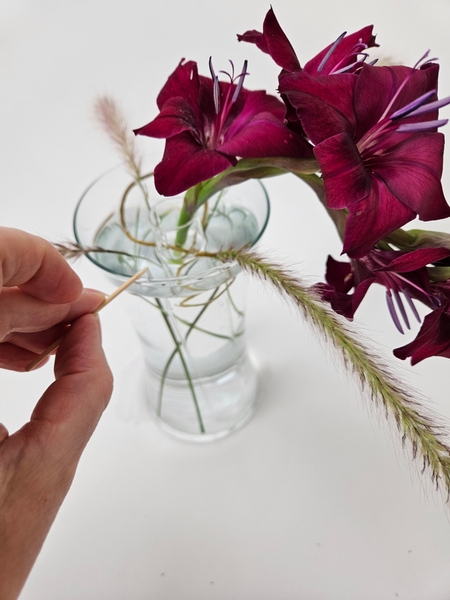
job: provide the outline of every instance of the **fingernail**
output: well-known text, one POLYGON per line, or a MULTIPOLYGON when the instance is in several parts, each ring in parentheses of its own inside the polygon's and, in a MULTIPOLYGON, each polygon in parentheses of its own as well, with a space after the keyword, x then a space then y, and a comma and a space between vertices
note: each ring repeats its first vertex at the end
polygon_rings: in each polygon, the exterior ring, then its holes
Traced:
POLYGON ((84 291, 87 292, 100 295, 104 298, 106 297, 106 294, 103 292, 97 289, 91 288, 84 288, 84 291))
POLYGON ((98 307, 98 306, 102 304, 107 296, 106 294, 100 291, 95 289, 85 288, 83 291, 83 295, 87 296, 91 298, 95 298, 96 302, 96 307, 95 305, 94 309, 98 307))

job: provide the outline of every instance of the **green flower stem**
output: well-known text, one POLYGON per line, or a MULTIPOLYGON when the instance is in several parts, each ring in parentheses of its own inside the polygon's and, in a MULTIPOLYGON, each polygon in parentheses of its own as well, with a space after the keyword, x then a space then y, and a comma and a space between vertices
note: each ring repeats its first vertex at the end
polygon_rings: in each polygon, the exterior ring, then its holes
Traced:
POLYGON ((173 360, 176 355, 179 351, 179 346, 178 344, 172 352, 164 367, 163 371, 161 375, 161 380, 158 393, 157 408, 156 412, 158 417, 161 417, 162 410, 163 392, 166 379, 168 371, 173 360))
POLYGON ((186 241, 189 228, 188 224, 192 219, 193 213, 190 213, 187 208, 186 200, 181 209, 177 226, 178 230, 175 239, 175 246, 182 248, 186 241))
MULTIPOLYGON (((198 321, 197 318, 192 323, 175 314, 172 316, 179 322, 195 330, 220 339, 232 341, 230 340, 234 339, 230 336, 225 335, 214 332, 198 326, 196 323, 198 321)), ((155 302, 155 304, 148 300, 147 298, 141 297, 144 300, 149 304, 155 308, 160 309, 155 302)), ((242 335, 243 332, 237 332, 236 336, 242 335)), ((240 314, 243 313, 239 310, 240 314)))
POLYGON ((191 219, 196 210, 200 207, 215 194, 223 189, 243 182, 249 179, 262 179, 285 174, 291 172, 300 175, 312 175, 318 171, 318 162, 314 159, 299 159, 284 157, 276 157, 272 158, 246 159, 239 160, 237 165, 226 170, 215 177, 200 183, 186 191, 183 208, 180 214, 178 226, 183 228, 177 232, 175 244, 182 247, 185 243, 189 227, 184 227, 191 219))
MULTIPOLYGON (((179 353, 179 346, 174 349, 174 350, 167 361, 161 376, 161 382, 158 395, 157 413, 159 417, 161 415, 163 394, 163 389, 167 374, 171 364, 177 352, 179 353)), ((190 325, 185 337, 185 340, 187 340, 191 332, 196 326, 199 320, 204 313, 209 304, 215 297, 219 288, 216 288, 204 306, 199 312, 195 319, 190 325)), ((209 333, 207 331, 203 330, 205 333, 209 333)))
POLYGON ((426 267, 431 281, 436 283, 437 282, 447 282, 450 278, 450 267, 441 267, 436 266, 432 267, 426 267))
POLYGON ((205 434, 205 429, 195 390, 189 370, 181 347, 182 343, 178 340, 169 318, 169 317, 159 298, 154 298, 165 321, 171 336, 176 346, 174 353, 178 353, 188 382, 189 389, 190 389, 194 404, 197 418, 199 424, 200 432, 205 434))
POLYGON ((403 229, 399 229, 384 237, 383 239, 386 243, 391 244, 401 249, 410 250, 414 249, 415 243, 415 237, 403 229))
POLYGON ((402 229, 398 229, 384 238, 384 240, 402 250, 413 250, 424 247, 439 247, 450 248, 450 234, 448 233, 415 229, 406 231, 402 229))
MULTIPOLYGON (((192 323, 178 316, 177 319, 179 322, 198 332, 203 333, 216 338, 228 341, 232 341, 233 337, 217 333, 201 327, 195 324, 197 321, 197 319, 192 323)), ((234 335, 238 336, 243 334, 238 332, 234 335)))
POLYGON ((343 209, 343 210, 330 209, 327 205, 323 179, 316 174, 307 174, 295 173, 295 175, 304 181, 315 193, 335 225, 341 240, 344 240, 345 227, 347 216, 348 215, 347 210, 343 209))
POLYGON ((235 310, 236 314, 242 317, 244 316, 244 312, 239 309, 236 305, 228 288, 227 291, 227 295, 230 303, 233 309, 235 310))

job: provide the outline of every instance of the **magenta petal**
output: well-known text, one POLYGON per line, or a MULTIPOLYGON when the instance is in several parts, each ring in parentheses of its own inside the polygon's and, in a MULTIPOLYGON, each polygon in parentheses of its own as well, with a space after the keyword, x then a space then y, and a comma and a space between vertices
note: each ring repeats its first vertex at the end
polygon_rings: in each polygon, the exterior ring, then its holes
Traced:
POLYGON ((164 105, 159 114, 153 121, 142 127, 134 130, 135 135, 143 135, 156 138, 168 138, 187 130, 196 131, 198 127, 195 117, 188 103, 183 98, 177 97, 168 100, 164 105))
POLYGON ((353 308, 352 295, 346 293, 338 292, 332 285, 323 283, 317 283, 311 288, 324 302, 329 302, 332 308, 335 312, 344 316, 349 320, 353 319, 354 312, 353 308))
MULTIPOLYGON (((389 106, 388 114, 392 114, 407 105, 412 101, 435 88, 430 87, 430 82, 435 82, 435 73, 434 69, 422 71, 403 66, 382 67, 363 65, 356 82, 354 96, 354 108, 358 124, 357 137, 358 139, 380 120, 389 106)), ((430 120, 435 118, 435 113, 431 112, 424 120, 430 120)))
POLYGON ((303 137, 288 129, 284 123, 284 105, 275 97, 268 95, 263 91, 245 91, 244 102, 239 114, 231 120, 225 131, 224 140, 217 149, 225 154, 247 158, 257 158, 277 156, 286 156, 306 158, 313 158, 312 147, 303 137))
POLYGON ((290 72, 295 71, 300 71, 301 67, 295 52, 287 37, 278 22, 272 9, 270 9, 266 15, 263 26, 263 31, 266 41, 269 53, 277 65, 290 72))
POLYGON ((155 167, 154 178, 157 191, 164 196, 172 196, 178 194, 199 183, 210 178, 235 165, 237 161, 232 157, 227 157, 214 150, 206 150, 196 142, 189 133, 183 132, 167 140, 162 161, 155 167))
MULTIPOLYGON (((198 112, 198 121, 200 125, 200 128, 214 121, 216 117, 214 98, 213 84, 211 79, 203 76, 199 75, 199 85, 198 96, 195 104, 195 108, 198 112)), ((227 82, 219 82, 219 91, 220 103, 222 104, 225 96, 230 88, 230 84, 227 82)), ((239 98, 238 101, 233 108, 239 103, 239 98)))
POLYGON ((328 293, 322 293, 322 299, 329 301, 332 308, 336 313, 340 314, 350 320, 352 320, 355 312, 353 304, 353 295, 332 291, 328 291, 328 293))
POLYGON ((267 54, 270 54, 267 44, 266 39, 263 33, 256 30, 249 30, 241 34, 237 34, 237 38, 239 42, 243 42, 252 43, 256 45, 261 51, 267 54))
POLYGON ((376 281, 375 277, 371 277, 366 279, 356 286, 355 291, 353 295, 353 313, 355 313, 360 304, 364 298, 370 286, 376 281))
MULTIPOLYGON (((411 353, 411 365, 413 366, 417 364, 425 359, 435 356, 440 356, 446 358, 450 358, 450 350, 448 342, 443 341, 437 344, 435 343, 431 343, 425 346, 419 348, 411 353)), ((402 348, 398 348, 400 349, 394 350, 394 355, 401 359, 400 352, 402 348)), ((405 346, 403 349, 407 347, 405 346)))
POLYGON ((169 99, 176 97, 180 97, 184 98, 189 102, 191 106, 196 106, 197 102, 199 83, 197 64, 193 61, 189 61, 185 64, 183 59, 170 76, 157 97, 157 105, 160 110, 169 99))
POLYGON ((450 316, 445 311, 446 306, 434 311, 425 317, 421 328, 415 340, 408 344, 394 350, 394 355, 402 361, 411 356, 411 364, 413 365, 427 358, 438 355, 449 357, 450 333, 450 316))
MULTIPOLYGON (((394 148, 377 159, 376 170, 380 177, 385 180, 393 194, 406 205, 417 213, 422 220, 431 220, 445 218, 450 216, 450 209, 444 197, 440 180, 442 169, 444 138, 443 134, 437 133, 426 133, 408 136, 394 148)), ((396 134, 396 138, 402 139, 402 134, 396 134)))
POLYGON ((419 70, 425 74, 427 79, 426 88, 428 90, 438 90, 438 79, 440 66, 436 63, 425 63, 419 70))
MULTIPOLYGON (((388 67, 387 66, 381 67, 365 65, 362 68, 355 86, 355 110, 358 122, 358 130, 357 134, 358 138, 378 122, 391 102, 398 89, 407 77, 411 77, 413 73, 413 69, 404 66, 388 67)), ((411 99, 410 95, 403 90, 390 109, 389 114, 409 103, 411 99)), ((425 81, 426 75, 418 73, 421 80, 425 81)))
POLYGON ((362 257, 383 237, 415 218, 415 212, 405 206, 393 195, 385 184, 374 175, 371 175, 372 185, 369 195, 363 200, 354 203, 349 206, 349 214, 346 223, 343 252, 348 254, 352 258, 362 257))
POLYGON ((353 106, 353 90, 358 76, 350 74, 343 74, 324 77, 311 77, 303 73, 284 75, 280 80, 279 91, 287 96, 288 100, 296 109, 305 131, 314 144, 318 144, 327 138, 345 131, 353 136, 356 126, 355 116, 353 106))
POLYGON ((248 31, 242 35, 238 35, 238 40, 255 44, 262 51, 270 55, 277 65, 290 72, 297 71, 301 71, 301 67, 295 52, 287 37, 280 26, 275 16, 272 7, 267 13, 264 21, 262 34, 254 30, 248 31))
POLYGON ((286 157, 313 158, 312 148, 306 140, 290 130, 269 113, 260 113, 254 117, 237 133, 230 139, 219 146, 218 150, 228 155, 237 156, 244 158, 259 158, 279 156, 286 157))
POLYGON ((383 271, 391 271, 400 273, 404 273, 414 271, 432 263, 439 261, 450 256, 450 250, 446 248, 421 248, 410 252, 402 253, 399 257, 395 258, 386 266, 374 270, 383 271))
POLYGON ((324 181, 327 203, 328 207, 334 209, 342 209, 367 197, 371 184, 371 180, 363 165, 360 155, 350 136, 345 133, 341 133, 325 140, 314 148, 314 152, 321 168, 324 181))
POLYGON ((332 256, 328 256, 326 267, 326 282, 329 284, 339 292, 346 293, 353 287, 352 267, 350 263, 335 260, 332 256))
POLYGON ((226 129, 225 140, 229 139, 238 133, 255 117, 262 113, 269 114, 271 119, 275 118, 281 125, 284 123, 284 115, 285 109, 283 104, 279 99, 274 96, 269 95, 264 91, 254 91, 242 90, 241 95, 244 101, 236 108, 239 110, 232 110, 227 120, 225 128, 226 129))

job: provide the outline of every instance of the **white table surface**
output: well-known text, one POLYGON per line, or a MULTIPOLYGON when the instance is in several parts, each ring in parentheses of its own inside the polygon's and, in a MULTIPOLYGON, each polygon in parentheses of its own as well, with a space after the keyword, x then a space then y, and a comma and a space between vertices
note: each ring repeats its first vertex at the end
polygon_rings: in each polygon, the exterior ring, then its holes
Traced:
MULTIPOLYGON (((186 444, 166 436, 150 419, 143 405, 140 347, 119 299, 102 314, 104 345, 116 379, 114 396, 80 463, 75 480, 22 594, 21 600, 375 600, 448 600, 450 596, 450 526, 447 509, 401 448, 395 428, 388 425, 294 312, 256 283, 250 283, 248 303, 248 341, 261 367, 262 389, 255 417, 243 430, 220 442, 207 445, 186 444)), ((121 102, 134 128, 156 116, 155 95, 181 58, 198 60, 201 72, 207 74, 207 58, 213 54, 216 70, 226 67, 226 61, 249 59, 248 88, 275 90, 278 67, 251 46, 235 43, 235 34, 260 26, 269 4, 257 0, 123 1, 115 0, 3 0, 0 6, 0 224, 21 228, 55 241, 71 238, 71 214, 81 192, 93 178, 118 161, 93 121, 90 108, 98 94, 111 93, 121 102)), ((441 61, 441 96, 450 95, 450 0, 379 0, 375 4, 351 0, 277 0, 272 6, 304 62, 341 33, 374 23, 383 54, 413 65, 428 47, 441 61)), ((297 180, 289 177, 268 182, 273 215, 262 248, 295 266, 310 282, 322 279, 327 253, 339 257, 340 245, 330 222, 312 194, 297 180)), ((12 432, 26 421, 37 399, 52 379, 51 364, 29 375, 0 371, 0 418, 12 432)), ((450 361, 432 359, 414 368, 396 361, 398 372, 426 398, 445 421, 450 417, 450 361)), ((391 349, 414 338, 397 334, 388 316, 382 289, 373 288, 359 311, 357 323, 368 339, 376 340, 389 361, 391 349)), ((109 289, 87 260, 75 264, 86 285, 109 289)), ((145 147, 160 152, 164 144, 148 140, 145 147)), ((450 190, 448 169, 443 184, 450 190)))

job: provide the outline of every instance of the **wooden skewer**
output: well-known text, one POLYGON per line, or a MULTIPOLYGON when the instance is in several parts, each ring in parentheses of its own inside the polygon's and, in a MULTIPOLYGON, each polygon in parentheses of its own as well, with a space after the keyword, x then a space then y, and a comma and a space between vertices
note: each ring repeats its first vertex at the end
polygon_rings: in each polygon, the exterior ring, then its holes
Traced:
MULTIPOLYGON (((131 285, 148 270, 148 266, 139 271, 108 296, 104 300, 92 314, 96 314, 131 285)), ((26 372, 33 370, 38 365, 57 348, 58 348, 64 338, 64 334, 25 367, 26 372)))

